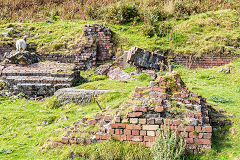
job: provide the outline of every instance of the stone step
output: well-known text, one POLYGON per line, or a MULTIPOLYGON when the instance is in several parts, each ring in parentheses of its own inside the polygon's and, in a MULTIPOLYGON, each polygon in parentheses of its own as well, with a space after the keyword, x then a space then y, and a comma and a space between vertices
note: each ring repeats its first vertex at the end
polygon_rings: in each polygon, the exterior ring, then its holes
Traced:
POLYGON ((2 78, 6 84, 6 89, 7 89, 16 93, 21 93, 21 92, 30 97, 44 96, 44 97, 53 95, 55 91, 61 88, 71 87, 74 83, 80 79, 80 72, 76 71, 76 67, 74 64, 70 64, 54 62, 44 61, 46 62, 39 62, 39 63, 26 66, 20 65, 10 64, 5 66, 2 70, 2 78))
POLYGON ((45 96, 43 97, 49 96, 54 94, 54 92, 61 88, 70 87, 71 87, 71 84, 69 83, 59 83, 54 85, 51 83, 18 83, 12 87, 13 91, 18 94, 19 93, 24 93, 24 94, 29 96, 34 95, 37 97, 38 96, 45 96))
POLYGON ((71 83, 75 80, 74 79, 73 77, 55 77, 39 76, 7 76, 2 78, 6 80, 9 82, 14 83, 14 84, 23 82, 26 83, 36 82, 45 83, 61 83, 66 82, 71 83))

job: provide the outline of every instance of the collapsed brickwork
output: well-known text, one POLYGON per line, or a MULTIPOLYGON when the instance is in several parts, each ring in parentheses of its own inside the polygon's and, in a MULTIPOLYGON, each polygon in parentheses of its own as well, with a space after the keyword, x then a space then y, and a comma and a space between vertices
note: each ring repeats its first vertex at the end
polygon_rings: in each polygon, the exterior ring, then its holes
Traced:
POLYGON ((76 66, 73 64, 65 64, 56 62, 52 62, 46 61, 47 62, 42 62, 24 66, 20 65, 10 64, 3 66, 0 71, 2 78, 6 84, 6 89, 8 89, 15 94, 22 93, 30 97, 35 97, 42 96, 44 97, 53 95, 55 91, 61 88, 67 87, 71 87, 74 83, 80 79, 80 75, 78 71, 75 71, 76 66))
POLYGON ((134 65, 140 68, 148 69, 159 70, 163 70, 166 63, 164 56, 160 54, 155 53, 145 50, 142 49, 137 47, 132 47, 128 52, 127 59, 127 63, 133 64, 134 65))
POLYGON ((104 27, 103 25, 95 24, 91 25, 89 24, 84 26, 83 30, 83 34, 82 36, 74 47, 74 51, 71 55, 53 54, 44 54, 41 56, 45 59, 53 61, 59 61, 63 63, 73 63, 77 64, 78 68, 81 69, 89 69, 93 67, 94 66, 96 66, 97 62, 102 61, 110 60, 113 56, 112 52, 113 48, 112 35, 111 29, 108 27, 104 27))
POLYGON ((149 147, 154 141, 160 128, 163 129, 167 125, 171 130, 175 130, 185 138, 187 144, 186 149, 188 152, 196 154, 200 153, 205 149, 211 149, 212 126, 210 124, 210 106, 206 104, 206 98, 201 97, 196 93, 191 93, 185 86, 179 75, 174 73, 175 74, 169 74, 165 76, 159 76, 156 81, 150 83, 150 85, 146 87, 136 87, 133 97, 133 102, 128 105, 125 109, 128 112, 122 111, 116 111, 115 116, 98 113, 93 119, 84 119, 75 123, 73 127, 70 128, 60 142, 53 142, 54 146, 66 144, 80 144, 88 142, 89 143, 95 142, 98 140, 105 140, 113 137, 122 141, 129 141, 133 143, 140 143, 149 147), (90 132, 91 135, 87 138, 83 138, 76 136, 79 133, 83 133, 79 130, 79 126, 100 126, 99 131, 90 132), (133 111, 128 111, 129 106, 133 111))
POLYGON ((211 149, 212 126, 210 124, 209 113, 209 109, 205 98, 203 98, 196 93, 192 93, 188 90, 186 88, 179 75, 175 74, 174 75, 160 76, 156 82, 151 82, 150 87, 136 87, 133 99, 141 101, 139 103, 132 106, 132 112, 128 112, 126 117, 124 118, 120 116, 115 118, 115 123, 110 124, 111 128, 105 133, 101 132, 96 134, 97 139, 103 140, 108 139, 111 135, 115 138, 120 140, 127 141, 138 142, 144 145, 150 146, 153 142, 158 133, 156 132, 159 128, 163 129, 165 125, 169 126, 171 130, 175 130, 184 135, 187 144, 186 149, 192 153, 198 153, 202 151, 202 149, 211 149))

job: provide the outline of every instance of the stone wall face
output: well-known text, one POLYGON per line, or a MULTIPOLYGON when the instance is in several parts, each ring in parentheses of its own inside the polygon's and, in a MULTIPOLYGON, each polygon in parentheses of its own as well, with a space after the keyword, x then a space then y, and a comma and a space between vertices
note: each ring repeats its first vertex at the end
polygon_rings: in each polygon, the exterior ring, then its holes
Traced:
POLYGON ((181 56, 176 56, 174 60, 176 63, 181 64, 189 68, 195 69, 198 68, 211 68, 215 66, 221 66, 229 63, 235 59, 240 57, 239 56, 229 55, 224 55, 218 56, 209 54, 205 54, 198 58, 193 58, 181 56))
POLYGON ((124 141, 130 141, 134 143, 140 143, 147 146, 151 146, 159 132, 160 127, 163 131, 165 126, 169 126, 170 130, 175 130, 185 137, 186 144, 186 148, 188 152, 196 154, 201 153, 203 149, 211 149, 212 126, 210 124, 209 111, 209 106, 205 102, 207 101, 196 93, 190 93, 190 91, 185 88, 184 84, 178 76, 176 76, 174 82, 169 82, 169 79, 163 77, 159 77, 157 82, 151 82, 150 87, 136 87, 134 95, 134 98, 143 102, 132 106, 132 112, 128 112, 126 117, 118 116, 115 117, 115 122, 110 124, 110 128, 104 132, 98 132, 95 137, 100 140, 104 140, 112 136, 117 139, 124 141), (173 102, 179 106, 177 107, 187 109, 177 113, 173 113, 174 106, 173 102), (148 105, 153 102, 155 106, 148 105), (184 120, 189 118, 189 121, 184 120))

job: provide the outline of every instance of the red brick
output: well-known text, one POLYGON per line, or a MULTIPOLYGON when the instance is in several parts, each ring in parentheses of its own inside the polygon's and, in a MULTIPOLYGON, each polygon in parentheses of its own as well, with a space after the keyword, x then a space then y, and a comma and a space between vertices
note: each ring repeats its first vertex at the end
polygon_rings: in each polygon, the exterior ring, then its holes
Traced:
POLYGON ((127 140, 126 135, 113 135, 114 138, 120 140, 126 140, 126 138, 127 140))
POLYGON ((164 121, 165 125, 172 125, 172 123, 173 121, 169 119, 165 119, 164 121))
POLYGON ((199 133, 198 136, 199 139, 202 139, 204 134, 203 133, 199 133))
POLYGON ((109 129, 109 134, 114 134, 114 129, 109 129))
POLYGON ((52 146, 55 147, 64 145, 60 142, 52 142, 52 146))
POLYGON ((191 132, 194 131, 194 126, 186 126, 186 130, 187 132, 191 132))
POLYGON ((146 136, 146 131, 144 130, 140 130, 140 135, 142 136, 146 136))
POLYGON ((185 137, 183 138, 188 138, 188 132, 180 132, 181 136, 185 137))
POLYGON ((64 144, 68 144, 69 140, 69 138, 67 137, 62 137, 61 142, 64 144))
POLYGON ((163 100, 161 99, 157 100, 154 100, 154 104, 155 103, 159 105, 162 105, 163 100))
POLYGON ((157 87, 155 88, 153 88, 152 91, 157 91, 162 93, 166 93, 166 89, 165 88, 161 88, 157 87))
POLYGON ((123 128, 123 130, 126 126, 126 125, 121 123, 113 124, 114 123, 110 124, 111 128, 123 128))
POLYGON ((139 130, 132 130, 132 135, 139 135, 139 130))
POLYGON ((191 132, 189 132, 189 138, 197 138, 197 133, 191 132))
POLYGON ((105 133, 96 133, 96 139, 105 140, 110 138, 110 135, 105 133))
POLYGON ((127 135, 127 140, 130 141, 140 142, 143 141, 143 136, 139 136, 127 135))
POLYGON ((124 135, 131 135, 131 130, 125 129, 124 131, 124 135))
POLYGON ((149 141, 153 142, 155 139, 155 137, 151 136, 144 136, 144 141, 149 141))
POLYGON ((204 126, 206 127, 202 127, 202 131, 205 132, 210 132, 208 133, 212 132, 212 126, 204 126))
POLYGON ((141 112, 129 112, 127 115, 128 118, 131 118, 140 117, 144 114, 141 112))
POLYGON ((139 125, 127 124, 126 127, 126 129, 128 129, 135 130, 133 129, 141 130, 141 126, 139 125))
POLYGON ((138 92, 143 91, 147 89, 146 87, 135 87, 135 92, 138 92))
POLYGON ((76 140, 78 139, 75 138, 70 138, 69 141, 70 144, 76 144, 76 140))
POLYGON ((143 112, 147 112, 147 108, 143 106, 135 106, 137 107, 133 107, 133 111, 135 112, 138 111, 143 112))
POLYGON ((158 107, 155 107, 154 111, 157 112, 163 112, 164 110, 165 109, 161 106, 156 106, 158 107))
POLYGON ((195 126, 195 131, 197 132, 201 132, 201 127, 199 126, 195 126))
POLYGON ((97 124, 97 121, 94 119, 90 119, 88 122, 89 125, 93 125, 97 124))
POLYGON ((169 129, 172 130, 177 130, 179 128, 176 126, 169 126, 169 129))
POLYGON ((172 121, 172 125, 176 125, 176 126, 180 125, 181 121, 179 118, 178 120, 174 120, 172 121))
POLYGON ((195 139, 195 143, 198 144, 200 144, 211 145, 211 140, 207 139, 195 139))
POLYGON ((184 139, 186 142, 187 143, 193 143, 193 138, 184 138, 184 139))
POLYGON ((115 129, 115 134, 121 134, 119 135, 123 134, 123 129, 115 129))
POLYGON ((110 115, 106 115, 105 117, 104 115, 104 121, 107 121, 108 122, 112 120, 113 118, 114 117, 110 115))

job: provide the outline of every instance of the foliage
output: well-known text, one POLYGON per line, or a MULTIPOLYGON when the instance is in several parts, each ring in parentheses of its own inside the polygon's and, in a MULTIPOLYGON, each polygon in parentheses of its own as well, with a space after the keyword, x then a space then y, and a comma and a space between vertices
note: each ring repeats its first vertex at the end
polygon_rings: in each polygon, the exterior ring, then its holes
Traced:
POLYGON ((62 106, 61 105, 60 103, 55 96, 53 96, 48 98, 44 101, 43 105, 45 108, 56 109, 62 106))
POLYGON ((170 159, 172 160, 181 159, 184 157, 185 151, 186 143, 183 137, 177 134, 177 131, 171 130, 170 130, 168 126, 164 126, 164 129, 160 130, 159 131, 159 135, 156 139, 151 149, 155 160, 166 160, 170 159))
POLYGON ((219 96, 211 96, 211 98, 210 96, 211 100, 215 102, 226 103, 232 102, 232 100, 231 99, 219 96))
POLYGON ((110 23, 121 24, 133 21, 136 18, 134 17, 138 17, 138 9, 134 3, 133 4, 129 3, 125 2, 127 3, 120 2, 109 6, 105 9, 103 15, 104 13, 104 20, 110 23))
POLYGON ((148 81, 149 82, 153 80, 153 78, 151 78, 148 74, 144 73, 141 73, 138 77, 137 79, 140 81, 148 81))
POLYGON ((133 72, 137 69, 136 68, 132 66, 133 67, 128 67, 123 69, 124 72, 129 73, 133 72))

